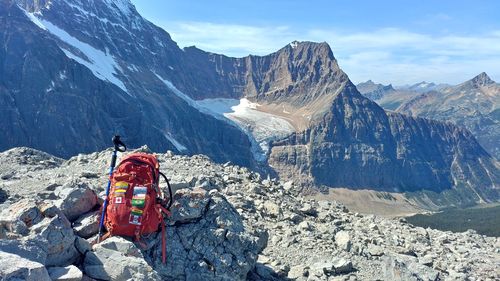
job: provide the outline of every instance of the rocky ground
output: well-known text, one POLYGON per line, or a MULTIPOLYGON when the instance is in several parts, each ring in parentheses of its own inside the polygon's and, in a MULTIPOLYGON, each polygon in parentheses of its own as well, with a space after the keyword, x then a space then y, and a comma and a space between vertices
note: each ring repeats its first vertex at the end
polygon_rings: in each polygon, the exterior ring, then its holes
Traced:
POLYGON ((148 247, 144 249, 124 238, 112 237, 99 244, 91 246, 96 236, 102 194, 107 182, 106 173, 111 151, 82 155, 65 160, 31 149, 17 148, 0 153, 0 280, 268 280, 500 280, 500 238, 485 237, 474 232, 454 233, 414 227, 402 220, 352 213, 344 206, 334 201, 316 201, 302 197, 296 192, 301 188, 293 183, 261 178, 259 174, 230 164, 218 165, 203 156, 180 156, 169 153, 159 155, 161 168, 170 178, 175 192, 172 216, 167 223, 167 264, 161 264, 161 242, 159 234, 143 238, 148 247))

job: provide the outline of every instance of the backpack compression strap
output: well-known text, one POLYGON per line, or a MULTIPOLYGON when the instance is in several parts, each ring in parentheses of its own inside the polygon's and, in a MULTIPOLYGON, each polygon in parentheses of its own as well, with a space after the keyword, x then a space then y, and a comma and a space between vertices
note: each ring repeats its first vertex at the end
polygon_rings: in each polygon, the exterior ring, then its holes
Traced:
POLYGON ((173 202, 172 190, 169 182, 167 177, 161 172, 158 173, 163 177, 163 178, 166 182, 168 187, 169 193, 169 201, 166 207, 167 210, 170 210, 170 208, 173 202))

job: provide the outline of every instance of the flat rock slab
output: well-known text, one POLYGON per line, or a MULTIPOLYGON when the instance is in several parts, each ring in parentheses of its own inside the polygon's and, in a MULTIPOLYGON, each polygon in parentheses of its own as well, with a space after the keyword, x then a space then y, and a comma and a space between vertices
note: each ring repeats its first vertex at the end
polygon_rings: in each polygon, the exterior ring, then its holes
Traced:
POLYGON ((83 273, 75 266, 73 265, 69 265, 71 266, 63 267, 52 267, 48 269, 48 271, 50 278, 54 281, 79 281, 83 278, 83 273))

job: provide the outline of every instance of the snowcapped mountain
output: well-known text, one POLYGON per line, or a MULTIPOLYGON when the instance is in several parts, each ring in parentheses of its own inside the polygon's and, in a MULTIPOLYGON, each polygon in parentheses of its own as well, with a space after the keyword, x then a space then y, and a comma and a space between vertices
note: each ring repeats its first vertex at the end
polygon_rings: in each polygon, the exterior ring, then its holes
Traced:
POLYGON ((445 87, 439 91, 434 91, 419 95, 400 106, 397 111, 407 114, 451 122, 469 129, 476 137, 481 145, 490 153, 498 159, 500 158, 500 85, 495 82, 484 72, 469 80, 456 86, 445 87))
POLYGON ((270 170, 284 179, 320 186, 399 191, 419 191, 423 189, 451 196, 428 196, 426 200, 438 200, 437 204, 499 200, 500 165, 489 156, 468 131, 449 124, 387 112, 359 92, 339 66, 328 44, 296 41, 269 55, 234 58, 202 51, 194 47, 180 49, 167 33, 141 17, 128 0, 0 0, 0 71, 0 119, 0 128, 6 136, 0 140, 0 149, 23 145, 35 147, 62 157, 109 147, 109 136, 117 132, 125 136, 128 144, 133 147, 146 143, 155 151, 170 149, 187 154, 205 153, 217 162, 231 161, 237 164, 270 170))

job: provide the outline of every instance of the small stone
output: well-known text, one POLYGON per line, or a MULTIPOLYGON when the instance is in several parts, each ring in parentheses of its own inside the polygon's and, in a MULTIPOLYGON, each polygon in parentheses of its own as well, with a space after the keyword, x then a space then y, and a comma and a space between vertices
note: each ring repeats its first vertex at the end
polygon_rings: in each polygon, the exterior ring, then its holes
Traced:
POLYGON ((368 247, 368 253, 372 256, 380 256, 384 255, 384 251, 383 251, 382 247, 373 244, 369 244, 368 247))
POLYGON ((305 230, 309 230, 311 229, 311 225, 308 221, 304 221, 302 222, 298 225, 299 229, 305 230))
POLYGON ((291 267, 287 275, 288 278, 293 280, 297 279, 301 277, 307 277, 308 273, 308 267, 303 265, 299 265, 291 267))
POLYGON ((299 209, 299 213, 300 212, 305 215, 314 216, 318 215, 317 214, 317 212, 310 203, 305 203, 301 209, 299 209))
POLYGON ((351 245, 352 243, 350 239, 349 233, 346 231, 339 231, 335 236, 335 241, 338 247, 343 250, 345 251, 349 251, 351 249, 351 245))
POLYGON ((266 201, 263 206, 266 213, 272 217, 277 217, 279 216, 281 212, 280 208, 277 204, 270 201, 266 201))
POLYGON ((341 258, 341 259, 334 261, 334 266, 336 275, 337 274, 344 274, 349 273, 353 271, 353 266, 351 261, 341 258))

